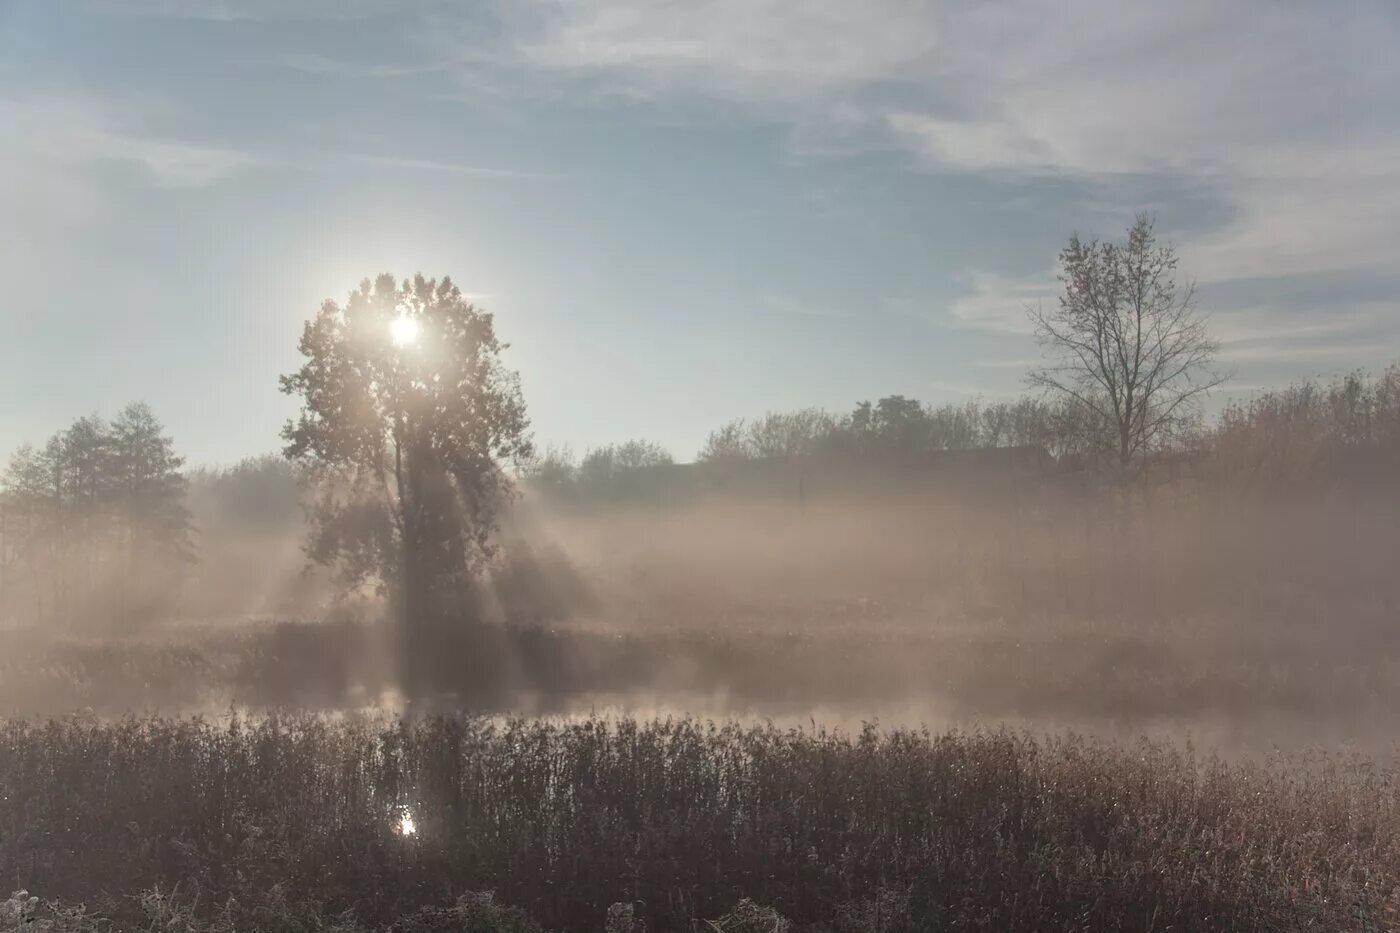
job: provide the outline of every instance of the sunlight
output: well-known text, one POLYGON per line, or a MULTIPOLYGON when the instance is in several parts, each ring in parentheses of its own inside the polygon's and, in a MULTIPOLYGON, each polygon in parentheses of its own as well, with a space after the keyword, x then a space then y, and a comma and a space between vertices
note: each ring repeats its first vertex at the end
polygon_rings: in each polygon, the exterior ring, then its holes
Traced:
POLYGON ((416 834, 416 826, 411 814, 406 808, 401 814, 397 829, 400 834, 406 837, 412 836, 416 834))
POLYGON ((409 346, 417 342, 419 334, 419 324, 417 320, 406 315, 399 315, 390 322, 390 336, 394 345, 401 348, 409 346))

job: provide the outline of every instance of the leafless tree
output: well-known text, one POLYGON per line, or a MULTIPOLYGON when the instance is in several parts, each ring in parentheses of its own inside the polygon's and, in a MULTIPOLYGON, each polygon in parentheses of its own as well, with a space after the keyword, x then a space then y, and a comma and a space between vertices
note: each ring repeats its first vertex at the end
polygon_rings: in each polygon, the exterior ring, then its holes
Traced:
POLYGON ((1219 345, 1209 337, 1206 320, 1198 313, 1194 283, 1177 283, 1178 258, 1172 246, 1158 244, 1150 215, 1139 214, 1122 243, 1083 241, 1074 235, 1060 255, 1062 294, 1053 310, 1035 306, 1027 310, 1048 363, 1028 376, 1031 384, 1086 407, 1106 429, 1105 452, 1111 452, 1121 472, 1126 473, 1142 455, 1165 442, 1197 415, 1202 398, 1227 377, 1212 366, 1219 345))

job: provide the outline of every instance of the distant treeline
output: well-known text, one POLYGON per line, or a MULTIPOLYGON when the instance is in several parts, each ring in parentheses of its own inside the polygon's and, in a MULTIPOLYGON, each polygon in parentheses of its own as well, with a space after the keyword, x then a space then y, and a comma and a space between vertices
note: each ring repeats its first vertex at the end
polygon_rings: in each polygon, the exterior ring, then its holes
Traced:
MULTIPOLYGON (((841 415, 811 407, 789 412, 771 412, 753 420, 736 419, 711 432, 695 458, 698 464, 720 467, 746 462, 828 457, 895 462, 932 451, 1012 447, 1040 447, 1057 457, 1085 457, 1093 453, 1092 439, 1103 430, 1086 407, 1026 397, 1011 401, 970 400, 962 404, 928 405, 900 394, 858 403, 849 414, 841 415)), ((672 465, 673 456, 659 445, 644 439, 587 450, 579 459, 567 448, 549 447, 526 470, 526 483, 545 494, 584 496, 627 488, 629 475, 638 470, 672 465)))
MULTIPOLYGON (((698 464, 726 465, 745 462, 830 457, 898 463, 937 451, 1024 447, 1041 448, 1066 469, 1113 471, 1117 441, 1113 427, 1080 402, 1027 396, 1007 401, 969 400, 960 404, 931 405, 898 394, 860 403, 845 415, 811 407, 732 421, 711 432, 695 458, 698 464)), ((1257 482, 1263 487, 1324 483, 1363 471, 1386 471, 1400 454, 1400 363, 1373 377, 1359 371, 1325 380, 1307 380, 1228 404, 1213 421, 1201 418, 1166 436, 1142 455, 1139 466, 1187 462, 1214 478, 1257 482)), ((585 496, 624 488, 631 472, 673 464, 671 453, 651 441, 635 440, 588 450, 579 459, 567 448, 549 447, 526 469, 526 483, 541 493, 585 496)))
POLYGON ((1377 378, 1358 371, 1325 382, 1309 380, 1228 405, 1203 443, 1219 473, 1268 488, 1276 486, 1317 486, 1338 481, 1387 479, 1400 482, 1400 364, 1392 364, 1377 378))
POLYGON ((113 626, 122 628, 182 613, 208 619, 235 604, 238 612, 255 611, 300 587, 302 522, 298 476, 292 466, 277 455, 250 459, 230 467, 188 469, 159 421, 145 403, 131 403, 109 421, 96 415, 81 417, 40 446, 26 444, 14 452, 0 476, 0 625, 28 622, 69 627, 113 626))
MULTIPOLYGON (((294 612, 325 596, 325 578, 306 575, 301 470, 275 454, 224 467, 189 469, 149 407, 135 402, 107 421, 95 415, 79 418, 41 446, 25 445, 14 452, 0 476, 0 625, 30 622, 76 626, 90 622, 122 626, 178 615, 200 619, 294 612)), ((1149 476, 1155 463, 1185 468, 1172 474, 1225 484, 1244 494, 1294 493, 1400 482, 1400 364, 1372 377, 1359 372, 1324 380, 1307 380, 1227 405, 1215 418, 1172 435, 1141 458, 1149 476)), ((1114 439, 1083 405, 1035 398, 933 405, 896 395, 858 404, 846 415, 809 408, 732 421, 711 432, 689 469, 703 471, 821 457, 871 463, 908 463, 934 451, 1021 447, 1045 449, 1062 469, 1112 473, 1114 439)), ((614 501, 664 485, 675 458, 656 442, 634 440, 588 450, 577 458, 566 448, 549 448, 526 467, 521 480, 535 494, 574 501, 614 501)))

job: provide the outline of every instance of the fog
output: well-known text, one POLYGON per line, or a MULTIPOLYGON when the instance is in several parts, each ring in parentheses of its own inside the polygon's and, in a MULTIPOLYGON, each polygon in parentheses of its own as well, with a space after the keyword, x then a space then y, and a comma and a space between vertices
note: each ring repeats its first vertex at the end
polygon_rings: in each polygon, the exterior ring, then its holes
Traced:
MULTIPOLYGON (((1385 747, 1400 696, 1400 651, 1391 627, 1400 587, 1391 571, 1400 533, 1400 496, 1387 484, 1278 489, 1250 494, 1197 468, 1125 487, 1077 470, 991 462, 878 469, 810 461, 713 469, 699 482, 693 467, 660 466, 619 494, 562 500, 527 484, 503 517, 499 552, 480 589, 475 610, 432 646, 433 709, 464 708, 499 713, 673 712, 857 725, 868 720, 935 727, 1008 724, 1036 729, 1080 728, 1108 736, 1171 735, 1230 749, 1315 744, 1385 747)), ((163 614, 123 628, 84 616, 63 627, 14 615, 0 666, 0 705, 9 713, 223 712, 231 708, 402 709, 399 651, 388 603, 370 587, 346 593, 301 552, 302 520, 287 504, 289 471, 268 461, 216 476, 195 477, 190 493, 202 554, 163 614)))

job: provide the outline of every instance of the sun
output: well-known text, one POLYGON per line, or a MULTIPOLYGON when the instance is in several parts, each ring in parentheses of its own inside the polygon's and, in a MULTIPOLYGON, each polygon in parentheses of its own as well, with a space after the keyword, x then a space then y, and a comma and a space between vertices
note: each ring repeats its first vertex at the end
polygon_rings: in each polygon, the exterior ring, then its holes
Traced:
POLYGON ((390 336, 394 345, 401 348, 407 347, 416 343, 419 335, 419 324, 417 320, 406 315, 399 315, 390 322, 390 336))

